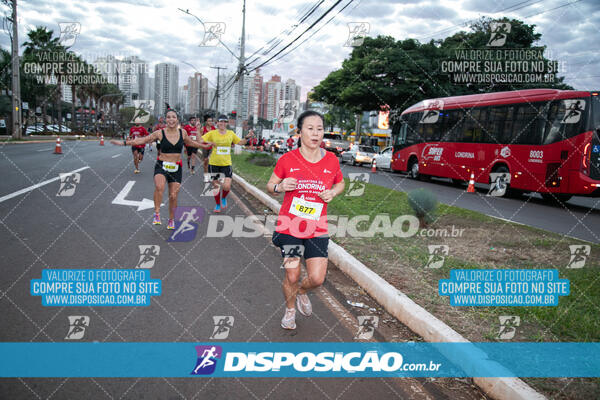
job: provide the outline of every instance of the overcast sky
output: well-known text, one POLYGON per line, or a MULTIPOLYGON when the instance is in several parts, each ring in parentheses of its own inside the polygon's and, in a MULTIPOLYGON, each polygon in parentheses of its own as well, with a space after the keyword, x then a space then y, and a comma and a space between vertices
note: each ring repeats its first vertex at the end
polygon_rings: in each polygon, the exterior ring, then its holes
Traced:
MULTIPOLYGON (((537 26, 537 31, 543 35, 540 45, 546 45, 554 58, 566 62, 566 82, 577 89, 600 89, 600 2, 596 0, 496 0, 425 1, 343 0, 319 23, 292 46, 293 47, 318 30, 314 35, 291 53, 263 68, 261 72, 266 81, 274 74, 293 79, 302 87, 302 97, 332 71, 339 68, 352 49, 344 46, 349 34, 348 22, 367 22, 370 27, 369 36, 390 35, 397 39, 416 38, 423 42, 435 38, 443 38, 457 32, 466 21, 483 16, 495 18, 509 16, 537 26), (338 14, 339 10, 349 2, 348 8, 338 14), (325 25, 334 14, 334 19, 325 25)), ((198 47, 204 36, 204 27, 196 19, 178 10, 186 8, 204 22, 223 22, 226 29, 220 40, 235 53, 239 54, 242 0, 200 1, 155 0, 101 1, 19 0, 19 42, 23 43, 29 30, 38 26, 45 26, 58 34, 60 22, 77 22, 81 23, 81 32, 71 49, 91 62, 99 55, 113 54, 117 56, 136 55, 149 62, 152 76, 156 62, 169 62, 179 64, 181 86, 195 69, 183 62, 191 63, 215 85, 217 72, 209 66, 223 66, 229 74, 237 68, 237 60, 222 46, 198 47)), ((248 0, 246 23, 246 57, 250 56, 278 35, 284 44, 289 43, 334 4, 337 0, 324 0, 312 15, 288 35, 280 33, 291 31, 304 13, 320 0, 248 0)), ((1 33, 0 46, 10 49, 8 36, 1 33)), ((260 63, 277 52, 281 45, 267 56, 261 56, 260 63)))

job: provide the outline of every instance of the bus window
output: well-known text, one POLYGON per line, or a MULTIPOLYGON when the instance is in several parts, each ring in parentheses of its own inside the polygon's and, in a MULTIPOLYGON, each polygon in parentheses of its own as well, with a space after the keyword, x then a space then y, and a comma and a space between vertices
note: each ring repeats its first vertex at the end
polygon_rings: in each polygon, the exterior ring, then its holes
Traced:
POLYGON ((508 107, 502 106, 497 106, 495 107, 491 107, 489 111, 489 117, 487 127, 486 142, 490 143, 499 144, 503 144, 502 137, 505 130, 505 125, 507 121, 508 107))
POLYGON ((399 133, 397 137, 398 138, 397 141, 396 145, 402 145, 406 143, 407 125, 408 124, 404 121, 402 121, 400 125, 399 133))
POLYGON ((561 101, 552 101, 550 104, 548 114, 545 131, 545 136, 543 144, 549 144, 557 142, 563 140, 562 132, 561 127, 560 118, 557 118, 558 114, 563 115, 564 113, 564 105, 561 113, 559 109, 561 101))
POLYGON ((545 115, 545 103, 531 103, 527 104, 522 104, 515 106, 517 110, 514 121, 513 137, 512 144, 526 144, 539 145, 543 143, 542 138, 544 127, 544 120, 543 115, 545 115))
MULTIPOLYGON (((440 133, 438 123, 429 123, 425 124, 419 124, 422 125, 421 131, 422 131, 423 140, 426 142, 439 141, 440 137, 439 136, 440 133)), ((439 118, 438 121, 439 123, 439 118)))
POLYGON ((454 142, 458 141, 461 136, 463 122, 464 120, 464 110, 455 109, 453 110, 448 110, 448 130, 445 136, 445 140, 450 142, 454 142))
POLYGON ((586 117, 589 113, 588 99, 580 99, 583 101, 587 100, 584 109, 578 122, 574 123, 564 123, 563 120, 567 112, 566 104, 566 100, 560 100, 552 101, 549 107, 548 116, 545 126, 544 144, 548 144, 553 143, 570 138, 584 131, 587 119, 586 117))
POLYGON ((489 107, 484 107, 480 109, 477 128, 478 132, 478 142, 486 143, 490 143, 488 136, 488 131, 489 107))
POLYGON ((420 134, 416 129, 420 124, 419 123, 420 117, 420 113, 412 113, 408 115, 408 120, 406 138, 406 145, 408 146, 419 143, 423 142, 422 136, 420 134))
POLYGON ((436 124, 439 134, 439 139, 437 140, 444 141, 448 141, 449 121, 449 115, 448 111, 442 110, 444 111, 440 111, 439 116, 438 123, 436 124))
POLYGON ((474 143, 482 141, 483 132, 482 127, 482 123, 485 119, 485 112, 478 108, 473 108, 467 112, 463 126, 462 135, 459 141, 464 142, 472 142, 474 143))
MULTIPOLYGON (((567 138, 571 138, 585 131, 585 128, 587 125, 588 116, 590 108, 590 99, 589 98, 585 99, 571 99, 580 102, 583 106, 580 113, 580 117, 578 122, 574 123, 564 123, 564 131, 563 135, 567 138)), ((566 112, 562 114, 564 119, 566 113, 570 112, 567 110, 564 111, 566 112)), ((565 101, 562 101, 564 107, 565 101)))

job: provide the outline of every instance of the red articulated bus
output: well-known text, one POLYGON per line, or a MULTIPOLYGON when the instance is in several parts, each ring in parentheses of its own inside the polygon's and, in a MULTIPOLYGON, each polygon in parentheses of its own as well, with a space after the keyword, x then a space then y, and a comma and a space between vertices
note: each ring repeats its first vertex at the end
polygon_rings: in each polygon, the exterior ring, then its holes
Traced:
POLYGON ((600 197, 600 96, 598 92, 545 89, 530 89, 517 91, 470 95, 424 100, 405 110, 392 129, 394 152, 391 165, 394 171, 406 171, 413 178, 441 177, 450 178, 455 182, 467 181, 473 172, 476 183, 491 183, 492 173, 504 173, 509 179, 509 188, 505 193, 538 192, 547 200, 566 201, 574 195, 600 197))

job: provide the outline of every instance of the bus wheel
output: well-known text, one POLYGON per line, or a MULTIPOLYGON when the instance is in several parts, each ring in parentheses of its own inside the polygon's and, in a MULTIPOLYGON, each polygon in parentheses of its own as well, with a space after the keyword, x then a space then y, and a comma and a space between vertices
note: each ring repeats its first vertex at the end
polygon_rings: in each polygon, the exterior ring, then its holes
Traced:
POLYGON ((408 172, 409 176, 413 179, 419 179, 419 168, 417 159, 414 157, 410 159, 408 168, 408 172))
MULTIPOLYGON (((503 196, 501 197, 510 198, 514 198, 519 197, 522 193, 521 191, 514 189, 510 188, 510 184, 506 184, 507 187, 503 196)), ((508 167, 504 165, 500 165, 500 166, 496 168, 491 172, 498 173, 509 173, 509 171, 508 167)), ((490 185, 491 183, 491 176, 490 178, 490 185)))
POLYGON ((540 193, 543 199, 547 202, 555 204, 562 205, 572 198, 572 195, 560 193, 540 193))
POLYGON ((460 186, 464 185, 465 182, 462 180, 453 178, 451 179, 452 185, 456 186, 460 186))

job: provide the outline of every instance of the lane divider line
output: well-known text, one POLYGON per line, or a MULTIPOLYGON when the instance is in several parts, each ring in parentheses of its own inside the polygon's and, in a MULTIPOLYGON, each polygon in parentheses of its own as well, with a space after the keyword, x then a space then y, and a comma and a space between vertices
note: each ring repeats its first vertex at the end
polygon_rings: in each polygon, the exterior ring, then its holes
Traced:
MULTIPOLYGON (((60 180, 60 176, 50 179, 28 187, 12 193, 4 196, 0 198, 0 203, 23 194, 31 191, 55 181, 60 180)), ((88 166, 83 167, 67 173, 68 174, 72 174, 91 168, 88 166)))

